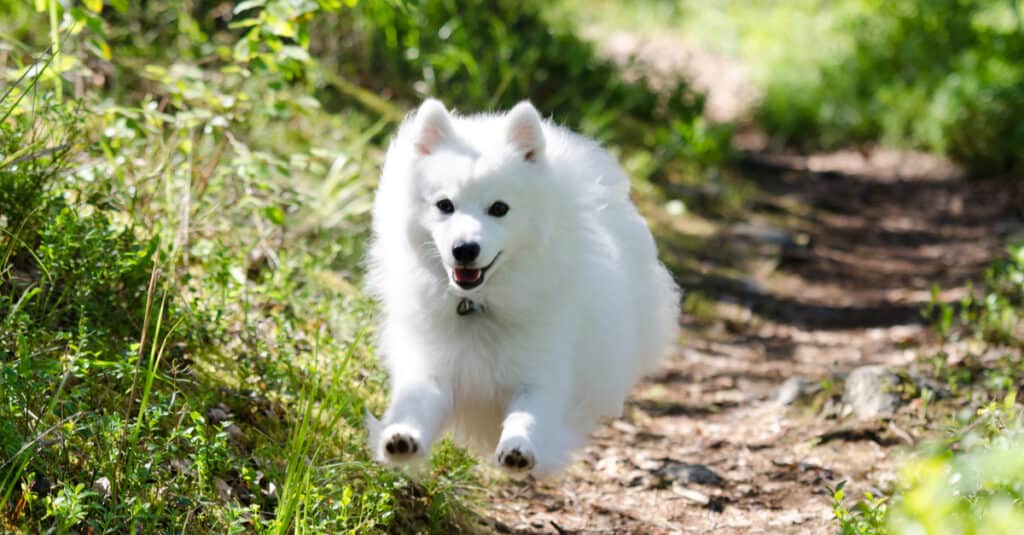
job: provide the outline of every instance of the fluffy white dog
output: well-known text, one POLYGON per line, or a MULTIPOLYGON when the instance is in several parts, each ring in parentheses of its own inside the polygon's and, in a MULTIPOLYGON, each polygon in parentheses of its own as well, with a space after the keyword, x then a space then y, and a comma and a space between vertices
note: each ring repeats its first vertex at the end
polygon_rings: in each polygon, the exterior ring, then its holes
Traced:
POLYGON ((549 475, 564 467, 602 417, 618 415, 631 386, 657 363, 676 339, 679 293, 669 273, 659 261, 651 234, 629 198, 629 181, 612 157, 593 141, 544 120, 529 102, 520 103, 505 115, 451 115, 438 100, 427 100, 400 128, 387 153, 373 212, 373 239, 369 257, 369 287, 383 308, 378 344, 391 379, 391 404, 380 422, 370 417, 370 449, 381 462, 406 463, 425 455, 441 432, 448 428, 459 442, 493 454, 497 465, 511 474, 549 475))

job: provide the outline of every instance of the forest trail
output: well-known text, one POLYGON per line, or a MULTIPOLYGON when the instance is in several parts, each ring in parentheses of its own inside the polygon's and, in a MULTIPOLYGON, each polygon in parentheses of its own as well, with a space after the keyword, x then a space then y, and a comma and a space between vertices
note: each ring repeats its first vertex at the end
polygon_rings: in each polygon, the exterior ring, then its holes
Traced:
POLYGON ((918 443, 928 424, 915 402, 867 419, 853 417, 834 387, 853 369, 872 364, 902 369, 935 346, 921 314, 935 284, 942 288, 941 301, 956 300, 1002 249, 1009 234, 1021 227, 1005 182, 966 180, 952 165, 927 155, 873 148, 800 156, 746 147, 738 171, 755 188, 745 197, 741 220, 722 218, 701 249, 685 246, 693 241, 683 233, 659 232, 660 249, 685 290, 706 298, 708 315, 683 315, 682 343, 657 373, 635 389, 622 417, 599 429, 572 469, 558 481, 502 482, 492 486, 486 530, 509 533, 623 533, 822 534, 836 531, 827 488, 846 480, 848 496, 856 498, 891 481, 900 452, 918 443))

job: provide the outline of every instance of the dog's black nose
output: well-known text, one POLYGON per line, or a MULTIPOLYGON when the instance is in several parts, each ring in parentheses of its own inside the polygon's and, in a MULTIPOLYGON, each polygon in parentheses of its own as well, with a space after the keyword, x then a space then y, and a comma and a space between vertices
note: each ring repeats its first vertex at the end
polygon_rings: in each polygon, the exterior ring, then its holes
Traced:
POLYGON ((474 242, 460 242, 455 244, 452 250, 452 254, 457 261, 463 264, 468 264, 474 261, 480 253, 480 246, 474 242))

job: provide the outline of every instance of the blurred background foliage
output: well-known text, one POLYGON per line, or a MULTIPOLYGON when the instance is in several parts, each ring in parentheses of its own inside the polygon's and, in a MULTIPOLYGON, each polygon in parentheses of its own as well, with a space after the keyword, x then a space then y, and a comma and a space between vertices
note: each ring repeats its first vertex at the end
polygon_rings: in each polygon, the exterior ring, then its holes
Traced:
POLYGON ((588 26, 606 32, 628 27, 647 33, 669 32, 743 60, 761 96, 749 119, 779 142, 807 150, 877 142, 947 154, 979 174, 1000 174, 1020 167, 1024 81, 1024 10, 1018 0, 902 0, 896 3, 879 0, 647 0, 635 2, 565 0, 561 11, 588 26))
MULTIPOLYGON (((0 1, 0 526, 7 531, 333 532, 464 530, 489 475, 455 447, 442 447, 423 476, 413 480, 368 461, 363 443, 363 411, 383 409, 383 375, 374 362, 370 328, 373 307, 359 290, 371 198, 384 148, 398 121, 425 96, 437 96, 460 112, 502 110, 527 97, 555 120, 600 139, 625 162, 641 203, 662 202, 666 183, 714 186, 729 158, 732 127, 703 119, 704 98, 683 79, 649 79, 598 54, 584 29, 598 24, 625 25, 639 31, 678 31, 745 59, 763 96, 749 119, 779 141, 807 149, 876 141, 943 152, 983 173, 1004 173, 1019 166, 1024 131, 1021 8, 1011 0, 909 0, 895 4, 872 0, 563 2, 456 0, 148 0, 0 1)), ((945 333, 1016 341, 1006 315, 1019 311, 1019 282, 1001 285, 989 284, 998 295, 957 309, 975 315, 960 323, 951 311, 936 328, 945 333)), ((881 529, 885 516, 869 506, 845 518, 881 529)), ((898 518, 916 518, 911 502, 898 518)), ((688 209, 676 198, 672 214, 688 209)))
MULTIPOLYGON (((917 0, 898 2, 863 0, 845 12, 838 11, 832 30, 850 40, 844 51, 824 60, 813 70, 768 83, 758 118, 767 130, 790 142, 826 146, 868 141, 877 141, 945 153, 980 173, 1000 173, 1020 165, 1020 148, 1024 138, 1024 27, 1016 0, 917 0)), ((823 2, 821 9, 831 9, 823 2)))

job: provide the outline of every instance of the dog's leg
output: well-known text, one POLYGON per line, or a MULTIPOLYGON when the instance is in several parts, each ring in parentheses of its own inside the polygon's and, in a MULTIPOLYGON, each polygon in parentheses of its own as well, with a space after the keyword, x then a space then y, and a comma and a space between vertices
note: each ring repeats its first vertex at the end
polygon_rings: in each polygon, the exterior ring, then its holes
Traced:
POLYGON ((395 464, 409 462, 427 453, 450 410, 451 402, 450 392, 437 382, 421 379, 397 382, 392 386, 392 401, 379 426, 379 432, 371 433, 371 448, 380 461, 395 464))
POLYGON ((530 473, 542 475, 556 471, 569 461, 568 452, 580 442, 566 426, 564 421, 567 399, 564 385, 547 385, 530 388, 512 399, 503 423, 501 438, 495 453, 495 460, 499 467, 511 475, 520 476, 530 473))

